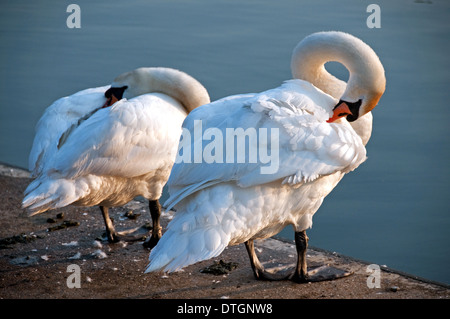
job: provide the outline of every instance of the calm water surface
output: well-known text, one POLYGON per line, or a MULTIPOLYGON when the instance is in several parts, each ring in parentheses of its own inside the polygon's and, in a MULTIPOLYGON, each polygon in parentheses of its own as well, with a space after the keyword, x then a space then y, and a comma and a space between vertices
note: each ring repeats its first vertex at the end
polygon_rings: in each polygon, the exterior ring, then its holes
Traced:
MULTIPOLYGON (((94 3, 90 1, 75 1, 81 8, 81 29, 68 29, 66 23, 68 2, 18 0, 0 3, 0 161, 25 168, 34 135, 34 127, 45 108, 58 98, 85 88, 109 84, 117 74, 142 66, 167 66, 181 69, 199 79, 207 88, 213 100, 232 94, 257 92, 274 87, 291 77, 289 68, 291 51, 300 40, 312 32, 327 30, 339 30, 352 33, 371 45, 378 54, 386 69, 387 89, 374 113, 375 120, 373 134, 368 146, 368 160, 354 172, 347 175, 326 200, 314 218, 314 226, 308 233, 312 245, 404 271, 430 279, 450 284, 449 213, 449 176, 450 144, 448 120, 450 116, 449 71, 450 2, 444 0, 421 3, 413 0, 393 1, 375 1, 381 6, 381 29, 368 29, 366 7, 374 1, 300 1, 294 0, 268 1, 148 1, 140 0, 115 3, 94 3)), ((332 71, 345 78, 345 71, 332 65, 332 71)), ((287 228, 281 235, 291 239, 292 231, 287 228)))

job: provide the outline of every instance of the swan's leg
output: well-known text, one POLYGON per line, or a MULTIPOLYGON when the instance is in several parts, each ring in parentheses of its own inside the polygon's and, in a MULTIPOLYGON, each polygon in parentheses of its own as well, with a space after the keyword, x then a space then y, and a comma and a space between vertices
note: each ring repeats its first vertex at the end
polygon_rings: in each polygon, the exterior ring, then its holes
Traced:
POLYGON ((158 242, 162 235, 162 227, 160 226, 161 206, 159 202, 159 200, 150 200, 149 203, 149 207, 151 216, 153 223, 152 234, 150 238, 144 243, 144 247, 146 247, 152 249, 158 242))
POLYGON ((106 227, 106 233, 108 241, 112 243, 117 242, 120 240, 118 237, 113 224, 109 216, 108 207, 102 206, 100 206, 100 209, 102 213, 106 227))
POLYGON ((253 240, 250 240, 245 242, 245 246, 249 255, 251 265, 254 275, 256 279, 260 279, 260 274, 264 272, 264 268, 259 261, 254 249, 254 244, 253 240))
POLYGON ((295 232, 295 241, 297 253, 297 264, 294 272, 291 279, 296 282, 308 282, 308 278, 306 256, 309 238, 307 236, 305 231, 301 231, 299 232, 295 232))
POLYGON ((301 231, 299 232, 295 232, 295 240, 297 252, 298 256, 297 265, 294 272, 291 276, 290 279, 298 283, 313 282, 332 280, 348 276, 353 273, 343 270, 339 269, 329 266, 322 266, 316 267, 309 271, 307 270, 306 253, 308 245, 308 238, 305 231, 301 231))
POLYGON ((253 240, 250 240, 245 243, 246 248, 249 255, 251 265, 255 278, 261 280, 277 281, 290 279, 298 283, 332 280, 348 276, 351 272, 346 271, 329 266, 323 266, 315 267, 309 271, 307 267, 306 255, 308 244, 308 238, 305 231, 298 232, 295 232, 295 241, 298 257, 296 266, 292 274, 286 275, 284 271, 278 273, 273 273, 264 269, 263 265, 260 262, 255 252, 253 240))
POLYGON ((247 251, 249 255, 251 266, 252 267, 255 278, 259 280, 266 280, 273 281, 284 280, 288 279, 289 275, 287 278, 286 276, 278 277, 273 274, 266 271, 260 262, 255 252, 253 239, 245 242, 245 244, 247 251))

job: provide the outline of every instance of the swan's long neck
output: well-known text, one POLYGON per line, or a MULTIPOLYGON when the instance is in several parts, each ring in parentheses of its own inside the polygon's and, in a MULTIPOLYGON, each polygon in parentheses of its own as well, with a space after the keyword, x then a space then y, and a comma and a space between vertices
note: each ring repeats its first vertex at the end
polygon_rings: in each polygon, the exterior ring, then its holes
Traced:
POLYGON ((130 72, 123 74, 116 78, 112 85, 114 87, 128 86, 124 93, 124 97, 129 99, 136 96, 148 93, 162 93, 170 96, 180 102, 185 108, 189 112, 197 107, 210 102, 209 95, 207 91, 197 80, 185 73, 174 69, 158 67, 159 68, 140 68, 130 72))
MULTIPOLYGON (((385 84, 384 69, 378 57, 372 49, 361 40, 342 32, 319 32, 311 35, 302 40, 294 49, 291 61, 291 69, 293 77, 307 81, 338 100, 343 100, 354 102, 360 99, 364 101, 366 109, 370 111, 376 104, 384 91, 385 84), (350 76, 347 83, 331 75, 325 68, 325 64, 332 61, 339 62, 348 69, 350 76)), ((368 112, 357 120, 350 123, 365 145, 370 138, 372 129, 372 112, 368 112)))
POLYGON ((291 61, 291 68, 294 78, 306 80, 337 99, 343 99, 349 102, 356 102, 357 100, 365 98, 366 101, 371 102, 372 100, 376 103, 384 90, 385 83, 384 70, 378 57, 374 51, 366 44, 358 38, 342 32, 318 32, 307 37, 298 44, 294 50, 291 61), (325 69, 325 63, 335 61, 344 65, 348 70, 350 75, 347 83, 343 82, 332 75, 325 69), (368 92, 373 92, 372 96, 365 96, 368 92), (375 95, 379 95, 377 100, 375 95))
POLYGON ((339 99, 343 94, 347 85, 347 83, 335 77, 325 69, 325 63, 337 60, 324 50, 324 46, 317 42, 307 41, 301 41, 294 50, 291 61, 291 70, 294 78, 301 79, 309 82, 323 91, 337 99, 339 99))

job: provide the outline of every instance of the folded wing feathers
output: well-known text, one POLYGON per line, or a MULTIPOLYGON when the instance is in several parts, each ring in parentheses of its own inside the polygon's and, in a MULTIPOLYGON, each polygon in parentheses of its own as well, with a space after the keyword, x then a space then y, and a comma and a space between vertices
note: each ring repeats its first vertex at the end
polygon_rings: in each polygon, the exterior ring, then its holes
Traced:
MULTIPOLYGON (((323 175, 331 174, 338 170, 348 171, 353 169, 365 160, 365 149, 362 145, 360 139, 354 132, 350 125, 325 123, 330 116, 331 110, 336 100, 313 86, 307 82, 299 80, 291 80, 285 82, 281 87, 264 92, 260 94, 234 99, 240 108, 232 104, 233 100, 224 100, 224 108, 234 108, 236 113, 232 116, 235 122, 243 121, 249 119, 257 121, 256 126, 271 122, 270 126, 280 128, 280 168, 279 172, 270 176, 262 176, 255 165, 234 165, 234 169, 227 166, 222 166, 217 170, 208 170, 207 182, 214 181, 214 183, 235 180, 243 187, 253 186, 257 183, 265 183, 281 178, 282 183, 295 184, 311 181, 323 175), (258 118, 247 114, 249 109, 263 117, 258 118)), ((187 182, 196 180, 207 168, 198 169, 188 165, 181 166, 176 164, 173 169, 169 184, 170 188, 175 189, 168 201, 171 207, 188 195, 209 185, 203 179, 191 184, 187 182)), ((215 114, 212 110, 208 115, 209 104, 196 112, 203 112, 202 118, 207 118, 206 123, 215 114)), ((190 116, 185 123, 192 129, 195 116, 190 116)), ((213 124, 227 125, 226 121, 212 119, 213 124)), ((222 103, 220 99, 210 106, 216 106, 222 103)))
POLYGON ((36 134, 30 154, 29 159, 29 169, 32 173, 32 177, 38 176, 44 169, 43 165, 49 161, 57 151, 58 142, 62 135, 66 131, 81 118, 103 104, 105 100, 104 93, 110 86, 104 86, 80 91, 70 96, 61 98, 56 101, 46 109, 36 126, 36 134))

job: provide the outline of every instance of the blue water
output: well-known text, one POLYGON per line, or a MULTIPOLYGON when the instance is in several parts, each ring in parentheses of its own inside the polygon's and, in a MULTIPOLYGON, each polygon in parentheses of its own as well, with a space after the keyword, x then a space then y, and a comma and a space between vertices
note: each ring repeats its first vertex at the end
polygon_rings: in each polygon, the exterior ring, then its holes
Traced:
MULTIPOLYGON (((342 30, 358 36, 374 48, 386 69, 387 89, 374 113, 374 131, 368 146, 368 160, 354 172, 350 172, 326 200, 314 218, 314 226, 308 233, 312 245, 449 284, 450 280, 449 218, 449 186, 450 138, 448 121, 450 117, 449 70, 450 2, 443 0, 424 3, 412 0, 395 1, 375 1, 381 7, 381 29, 369 29, 366 24, 368 1, 320 0, 312 2, 293 0, 269 1, 193 1, 149 1, 141 0, 112 3, 107 2, 75 1, 81 7, 81 29, 69 29, 66 25, 68 1, 39 1, 20 0, 0 3, 0 161, 25 168, 34 135, 34 127, 45 108, 58 98, 85 88, 108 84, 118 74, 142 66, 167 66, 181 69, 199 79, 207 88, 213 100, 232 94, 262 91, 279 85, 282 81, 290 78, 290 56, 293 48, 302 38, 313 32, 325 30, 342 30)), ((333 71, 345 78, 345 69, 330 65, 333 71)), ((292 231, 288 229, 281 235, 291 239, 292 231)))

